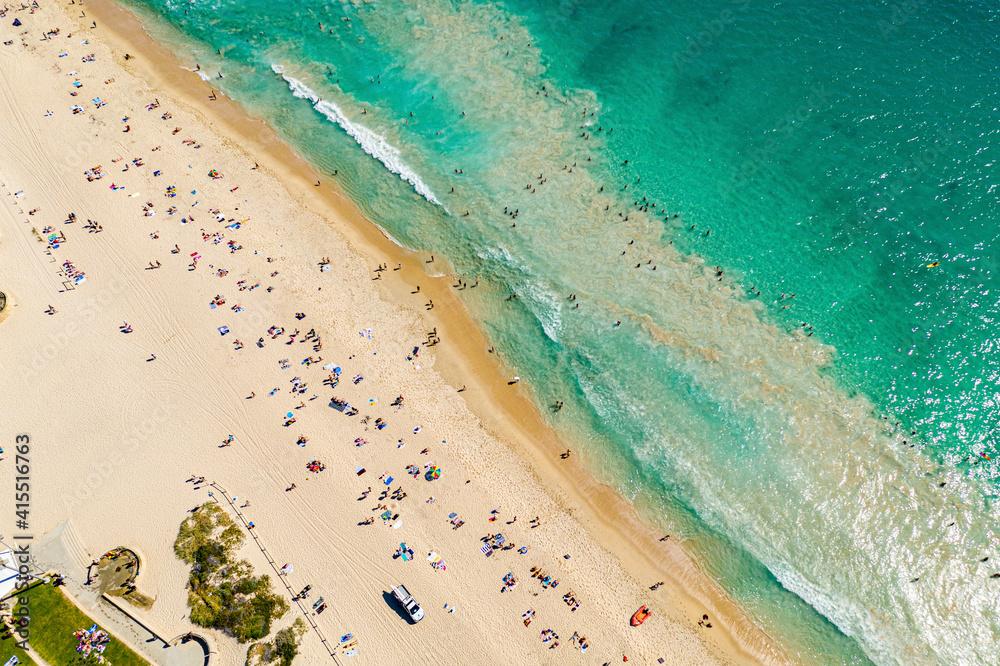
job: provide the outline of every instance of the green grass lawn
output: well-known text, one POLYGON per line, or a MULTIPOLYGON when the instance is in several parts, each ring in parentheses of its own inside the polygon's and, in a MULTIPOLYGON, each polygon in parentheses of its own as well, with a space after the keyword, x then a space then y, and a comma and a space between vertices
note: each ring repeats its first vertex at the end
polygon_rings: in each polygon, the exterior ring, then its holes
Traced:
MULTIPOLYGON (((49 666, 68 666, 79 663, 80 654, 75 651, 79 641, 72 635, 76 630, 89 629, 95 621, 83 613, 60 590, 49 585, 39 585, 21 593, 30 599, 30 629, 29 644, 49 666)), ((113 666, 150 666, 148 662, 112 636, 104 653, 104 657, 113 666)), ((96 661, 93 654, 88 661, 96 661)))
POLYGON ((17 645, 18 638, 16 634, 5 637, 0 636, 0 664, 4 664, 9 660, 11 656, 17 656, 20 666, 31 666, 36 663, 21 649, 17 645))

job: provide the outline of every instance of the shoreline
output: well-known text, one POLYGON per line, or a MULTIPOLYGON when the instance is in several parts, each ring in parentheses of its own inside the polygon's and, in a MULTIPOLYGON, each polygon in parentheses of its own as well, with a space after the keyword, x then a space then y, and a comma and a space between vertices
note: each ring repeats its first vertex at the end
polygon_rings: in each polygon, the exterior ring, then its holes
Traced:
MULTIPOLYGON (((573 458, 564 462, 555 457, 567 447, 543 420, 527 396, 518 387, 509 387, 497 358, 486 352, 486 341, 449 285, 449 277, 431 277, 424 272, 422 255, 397 246, 373 223, 363 217, 351 201, 326 183, 317 189, 313 182, 327 178, 310 166, 261 121, 251 118, 233 99, 219 95, 215 101, 207 100, 211 85, 185 69, 165 47, 154 41, 130 12, 109 0, 92 0, 86 4, 86 22, 97 19, 96 33, 119 55, 124 50, 134 57, 122 65, 155 88, 163 90, 204 117, 212 128, 281 182, 300 205, 324 218, 347 238, 349 246, 370 263, 402 263, 403 269, 390 275, 393 279, 378 281, 382 298, 414 312, 417 305, 408 291, 419 283, 422 296, 435 300, 434 311, 419 313, 420 318, 439 328, 444 344, 435 348, 433 369, 454 387, 469 385, 462 398, 491 434, 504 441, 530 468, 532 474, 557 505, 580 522, 601 547, 612 553, 635 580, 665 579, 672 598, 668 603, 651 602, 657 607, 669 605, 680 609, 675 620, 694 623, 703 611, 711 613, 718 629, 702 639, 713 653, 721 653, 741 663, 778 663, 788 660, 777 644, 741 612, 676 542, 659 543, 660 533, 641 521, 633 507, 609 487, 600 483, 573 458)), ((75 5, 63 10, 79 24, 75 5)))

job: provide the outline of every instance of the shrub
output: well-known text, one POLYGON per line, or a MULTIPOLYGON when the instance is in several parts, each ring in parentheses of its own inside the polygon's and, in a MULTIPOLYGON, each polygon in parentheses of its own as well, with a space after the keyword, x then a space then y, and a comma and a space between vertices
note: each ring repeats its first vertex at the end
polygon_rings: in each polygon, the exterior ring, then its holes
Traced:
POLYGON ((240 548, 244 542, 244 535, 222 508, 217 503, 207 503, 194 510, 193 514, 182 522, 174 547, 176 555, 184 561, 193 564, 197 561, 199 551, 208 546, 209 552, 203 553, 204 558, 210 555, 225 555, 240 548))
POLYGON ((277 661, 280 666, 290 666, 297 653, 300 638, 308 629, 304 621, 299 617, 291 626, 281 630, 276 633, 273 641, 251 645, 248 651, 246 665, 251 666, 263 666, 277 661))
POLYGON ((190 620, 197 625, 228 630, 241 642, 265 638, 269 633, 272 620, 282 617, 289 607, 287 601, 273 590, 268 575, 254 577, 252 565, 245 560, 234 560, 233 554, 244 542, 243 534, 221 507, 212 502, 199 507, 181 524, 174 548, 178 557, 192 565, 189 581, 188 605, 191 609, 190 620))

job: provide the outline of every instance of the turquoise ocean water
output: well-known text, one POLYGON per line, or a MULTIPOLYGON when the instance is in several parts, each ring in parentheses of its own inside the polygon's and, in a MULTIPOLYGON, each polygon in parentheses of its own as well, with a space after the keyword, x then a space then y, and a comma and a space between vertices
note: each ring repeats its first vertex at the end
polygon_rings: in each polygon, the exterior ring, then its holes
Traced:
POLYGON ((664 529, 686 539, 701 564, 797 661, 813 664, 1000 664, 1000 598, 997 497, 1000 360, 995 323, 1000 307, 996 161, 1000 156, 998 8, 987 2, 843 2, 516 0, 495 3, 406 0, 274 3, 257 0, 126 0, 155 36, 172 47, 189 67, 226 74, 214 84, 266 121, 309 160, 332 173, 364 212, 401 244, 445 257, 463 280, 481 285, 458 292, 509 366, 527 380, 543 413, 581 452, 590 467, 664 529), (547 407, 557 399, 567 404, 557 416, 547 407))

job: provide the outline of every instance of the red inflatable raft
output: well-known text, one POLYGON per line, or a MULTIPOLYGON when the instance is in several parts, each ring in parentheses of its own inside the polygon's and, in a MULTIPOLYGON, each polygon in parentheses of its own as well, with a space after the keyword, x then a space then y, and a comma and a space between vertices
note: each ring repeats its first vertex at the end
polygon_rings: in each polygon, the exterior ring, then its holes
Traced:
POLYGON ((651 615, 651 611, 647 609, 647 605, 644 605, 632 616, 631 621, 631 626, 639 626, 651 615))

